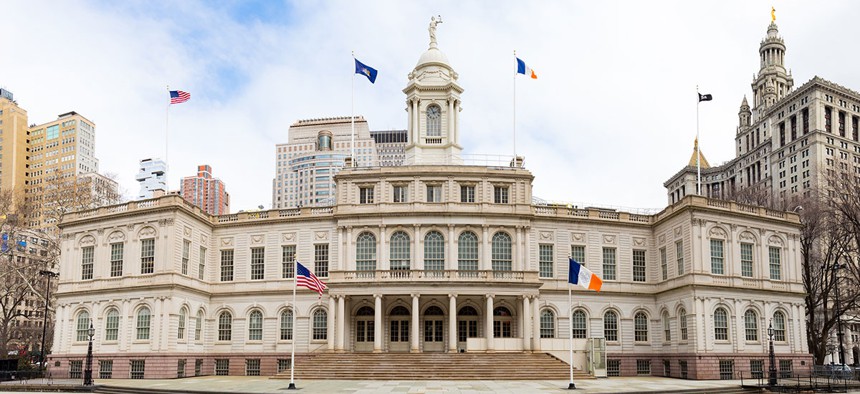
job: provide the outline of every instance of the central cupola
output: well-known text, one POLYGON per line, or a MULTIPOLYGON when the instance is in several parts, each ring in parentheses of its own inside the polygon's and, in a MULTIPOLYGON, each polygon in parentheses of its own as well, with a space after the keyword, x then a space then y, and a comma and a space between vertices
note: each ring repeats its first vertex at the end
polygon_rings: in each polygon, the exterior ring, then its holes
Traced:
POLYGON ((449 64, 447 57, 438 47, 436 36, 437 25, 442 23, 441 16, 431 17, 429 28, 430 41, 429 48, 421 56, 415 68, 408 76, 409 81, 405 89, 408 118, 408 143, 406 149, 406 165, 417 165, 462 164, 461 151, 458 128, 460 107, 460 94, 464 91, 457 82, 458 75, 449 64))

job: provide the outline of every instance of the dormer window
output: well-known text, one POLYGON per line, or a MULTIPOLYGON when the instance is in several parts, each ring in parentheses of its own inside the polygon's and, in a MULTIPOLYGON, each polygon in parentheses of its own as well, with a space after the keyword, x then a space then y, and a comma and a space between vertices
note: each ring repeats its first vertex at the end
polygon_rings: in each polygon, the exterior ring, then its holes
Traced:
POLYGON ((426 135, 429 137, 441 137, 441 110, 439 106, 434 104, 427 107, 426 113, 427 119, 427 130, 426 135))

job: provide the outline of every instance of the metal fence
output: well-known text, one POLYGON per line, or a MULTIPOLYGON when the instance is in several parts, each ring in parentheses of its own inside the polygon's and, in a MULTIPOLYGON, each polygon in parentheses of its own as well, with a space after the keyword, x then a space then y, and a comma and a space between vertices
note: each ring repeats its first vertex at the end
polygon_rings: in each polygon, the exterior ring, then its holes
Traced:
POLYGON ((850 366, 832 365, 816 365, 805 371, 788 372, 782 371, 777 372, 777 385, 769 386, 768 371, 766 370, 761 373, 753 373, 752 377, 741 372, 738 373, 738 378, 742 381, 742 385, 746 387, 754 387, 767 388, 773 392, 846 392, 860 388, 860 370, 850 366))

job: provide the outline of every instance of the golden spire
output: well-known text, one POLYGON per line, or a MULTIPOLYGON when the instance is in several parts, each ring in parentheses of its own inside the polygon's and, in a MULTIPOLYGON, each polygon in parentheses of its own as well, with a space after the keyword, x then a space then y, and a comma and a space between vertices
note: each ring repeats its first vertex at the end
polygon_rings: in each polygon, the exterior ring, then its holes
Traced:
POLYGON ((697 159, 699 164, 700 168, 705 169, 710 168, 709 162, 705 159, 704 155, 700 152, 698 144, 698 139, 696 138, 694 142, 694 149, 690 159, 687 166, 697 167, 697 159))
POLYGON ((776 23, 775 22, 776 18, 775 13, 775 9, 773 6, 771 12, 772 22, 776 23))

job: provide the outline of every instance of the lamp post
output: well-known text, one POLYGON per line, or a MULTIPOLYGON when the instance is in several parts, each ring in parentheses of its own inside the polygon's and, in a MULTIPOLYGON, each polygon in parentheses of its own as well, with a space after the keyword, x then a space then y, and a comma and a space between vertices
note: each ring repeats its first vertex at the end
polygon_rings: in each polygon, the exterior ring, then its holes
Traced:
POLYGON ((45 366, 45 347, 47 328, 47 319, 50 301, 50 282, 52 277, 58 276, 58 274, 52 271, 45 270, 41 270, 39 274, 46 277, 46 281, 45 304, 43 316, 43 331, 41 341, 39 364, 39 370, 44 372, 45 366))
POLYGON ((90 325, 88 332, 89 340, 87 355, 86 360, 86 366, 84 371, 83 386, 89 386, 93 385, 92 370, 92 351, 93 339, 95 332, 93 325, 91 320, 90 325))
POLYGON ((772 325, 772 318, 768 327, 767 332, 769 339, 769 361, 768 386, 771 387, 777 385, 777 374, 775 362, 775 355, 773 341, 774 331, 772 325))
POLYGON ((841 309, 839 295, 839 285, 838 281, 839 277, 836 273, 837 270, 845 267, 847 265, 835 263, 832 267, 831 273, 833 276, 833 283, 835 286, 835 294, 837 326, 837 335, 839 347, 839 362, 841 366, 840 372, 844 370, 845 360, 845 352, 843 340, 843 334, 841 318, 841 309))

